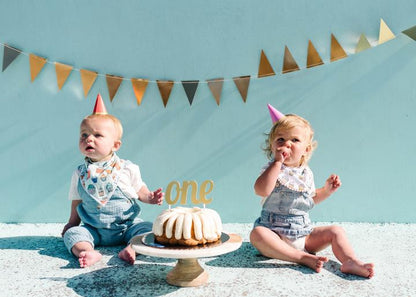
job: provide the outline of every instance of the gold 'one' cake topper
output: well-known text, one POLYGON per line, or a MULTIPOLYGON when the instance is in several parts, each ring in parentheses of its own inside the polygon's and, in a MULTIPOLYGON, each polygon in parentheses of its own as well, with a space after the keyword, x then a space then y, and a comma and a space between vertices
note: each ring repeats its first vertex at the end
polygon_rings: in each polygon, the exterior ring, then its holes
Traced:
POLYGON ((206 180, 202 182, 200 186, 198 192, 198 185, 196 181, 192 180, 190 181, 183 181, 182 185, 177 181, 173 181, 169 183, 166 189, 165 196, 165 201, 170 206, 179 203, 184 206, 187 203, 188 193, 189 191, 190 193, 191 204, 203 204, 204 206, 212 202, 212 198, 206 196, 212 192, 215 183, 211 180, 206 180))

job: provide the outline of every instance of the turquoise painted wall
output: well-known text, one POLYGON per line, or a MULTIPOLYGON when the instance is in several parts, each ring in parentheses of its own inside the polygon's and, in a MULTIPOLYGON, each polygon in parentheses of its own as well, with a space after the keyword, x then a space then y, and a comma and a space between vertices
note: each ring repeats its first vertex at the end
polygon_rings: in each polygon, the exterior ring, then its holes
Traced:
MULTIPOLYGON (((67 195, 71 173, 82 160, 77 144, 79 123, 83 117, 91 112, 97 93, 102 93, 109 112, 120 118, 124 125, 125 134, 119 155, 139 164, 144 178, 150 188, 165 187, 172 181, 196 180, 200 184, 207 179, 214 180, 213 203, 209 206, 219 211, 225 222, 252 222, 260 212, 259 198, 253 194, 253 184, 266 159, 261 149, 265 134, 271 126, 266 104, 270 103, 285 113, 298 113, 311 121, 319 144, 310 164, 319 187, 333 171, 341 176, 344 185, 337 193, 312 211, 312 219, 317 221, 416 222, 415 210, 414 176, 416 142, 414 136, 416 98, 416 42, 399 32, 416 25, 416 0, 393 1, 323 0, 302 0, 292 1, 274 0, 252 1, 248 0, 106 1, 99 0, 81 1, 12 1, 0 0, 0 42, 15 46, 24 52, 0 75, 1 127, 0 222, 65 222, 69 214, 67 195), (191 107, 181 85, 176 82, 165 109, 155 82, 149 84, 141 106, 137 106, 130 81, 124 80, 114 100, 110 103, 105 73, 130 77, 176 80, 201 80, 191 107), (70 64, 77 69, 90 69, 101 73, 88 96, 84 98, 79 71, 72 72, 61 91, 57 88, 54 61, 70 64), (46 57, 50 61, 31 84, 27 52, 46 57), (261 49, 265 52, 278 75, 260 79, 256 77, 261 49), (313 43, 326 65, 305 69, 308 39, 313 43), (302 70, 284 75, 280 74, 286 44, 302 70), (332 32, 349 56, 345 59, 330 64, 330 36, 332 32), (231 78, 242 75, 252 75, 246 104, 241 98, 231 78), (226 78, 218 107, 204 80, 218 77, 226 78), (385 44, 377 45, 381 17, 397 37, 385 44), (365 34, 374 47, 358 54, 353 53, 361 33, 365 34)), ((143 218, 151 220, 163 207, 143 205, 143 218)))

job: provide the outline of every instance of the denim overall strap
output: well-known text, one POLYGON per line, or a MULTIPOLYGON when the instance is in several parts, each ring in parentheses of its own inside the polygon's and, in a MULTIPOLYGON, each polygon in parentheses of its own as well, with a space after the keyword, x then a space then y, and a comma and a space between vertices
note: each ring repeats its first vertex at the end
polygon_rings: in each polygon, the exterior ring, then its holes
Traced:
POLYGON ((140 215, 140 207, 135 200, 129 198, 117 187, 110 199, 104 206, 100 204, 87 193, 80 183, 78 183, 78 191, 83 202, 77 206, 78 213, 83 223, 99 228, 124 229, 134 221, 140 215))

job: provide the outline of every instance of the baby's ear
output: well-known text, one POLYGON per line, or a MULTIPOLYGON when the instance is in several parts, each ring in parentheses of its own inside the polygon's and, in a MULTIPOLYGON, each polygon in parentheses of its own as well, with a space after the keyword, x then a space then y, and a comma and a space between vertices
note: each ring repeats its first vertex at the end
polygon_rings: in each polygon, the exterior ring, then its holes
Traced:
POLYGON ((121 146, 122 143, 121 140, 116 140, 114 143, 112 151, 114 151, 112 152, 118 151, 121 146))

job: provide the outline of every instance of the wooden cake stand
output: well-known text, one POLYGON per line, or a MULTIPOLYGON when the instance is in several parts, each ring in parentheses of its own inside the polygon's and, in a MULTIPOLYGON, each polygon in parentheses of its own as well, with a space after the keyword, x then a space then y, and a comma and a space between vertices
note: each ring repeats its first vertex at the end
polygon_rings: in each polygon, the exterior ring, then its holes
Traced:
POLYGON ((167 282, 172 285, 183 287, 193 287, 205 284, 208 280, 208 273, 199 265, 198 258, 210 257, 217 256, 231 252, 238 249, 242 243, 242 239, 239 235, 222 233, 221 240, 217 243, 209 244, 202 246, 192 247, 170 246, 165 246, 154 242, 153 232, 144 235, 134 237, 131 241, 132 247, 137 253, 145 255, 157 257, 178 259, 176 265, 167 275, 167 282))

